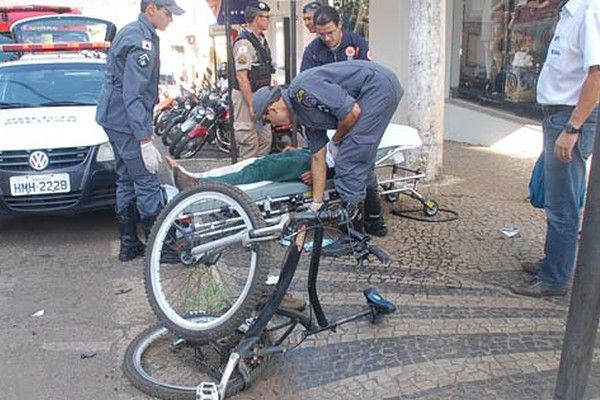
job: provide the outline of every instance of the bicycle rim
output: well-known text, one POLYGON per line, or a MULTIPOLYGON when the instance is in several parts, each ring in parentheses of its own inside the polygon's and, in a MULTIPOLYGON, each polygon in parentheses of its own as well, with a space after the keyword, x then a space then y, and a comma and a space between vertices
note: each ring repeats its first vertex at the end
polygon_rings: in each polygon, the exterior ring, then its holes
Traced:
POLYGON ((264 226, 264 221, 258 209, 245 193, 234 187, 223 183, 211 182, 200 185, 175 197, 163 211, 157 220, 147 247, 145 280, 148 299, 159 319, 182 336, 190 340, 200 340, 223 337, 239 327, 246 317, 250 315, 262 299, 269 267, 269 243, 255 244, 248 246, 239 241, 227 245, 213 246, 217 241, 248 230, 264 226), (191 321, 187 316, 199 313, 218 315, 212 321, 191 321), (210 249, 201 253, 193 252, 200 245, 208 245, 210 249))

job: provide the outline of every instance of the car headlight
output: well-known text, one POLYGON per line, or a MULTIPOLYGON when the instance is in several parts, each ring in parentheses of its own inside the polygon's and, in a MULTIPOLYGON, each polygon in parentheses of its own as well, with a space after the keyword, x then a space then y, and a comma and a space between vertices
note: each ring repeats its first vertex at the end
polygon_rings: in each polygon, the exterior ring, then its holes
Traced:
POLYGON ((99 162, 110 162, 115 160, 113 149, 110 143, 107 142, 102 144, 98 147, 98 151, 96 157, 96 161, 99 162))

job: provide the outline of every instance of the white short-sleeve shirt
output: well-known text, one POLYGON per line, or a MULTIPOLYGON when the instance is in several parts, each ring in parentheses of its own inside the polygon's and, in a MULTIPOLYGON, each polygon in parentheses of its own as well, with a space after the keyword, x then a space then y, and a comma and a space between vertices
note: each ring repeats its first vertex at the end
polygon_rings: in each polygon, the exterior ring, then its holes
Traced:
POLYGON ((590 67, 596 65, 600 65, 600 0, 570 0, 563 8, 551 42, 549 46, 546 59, 538 80, 537 91, 537 100, 540 105, 576 105, 578 101, 590 67))

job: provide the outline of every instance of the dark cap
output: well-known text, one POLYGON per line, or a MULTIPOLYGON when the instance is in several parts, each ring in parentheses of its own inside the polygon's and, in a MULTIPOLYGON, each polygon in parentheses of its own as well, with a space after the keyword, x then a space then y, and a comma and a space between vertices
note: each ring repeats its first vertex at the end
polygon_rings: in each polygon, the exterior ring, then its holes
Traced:
POLYGON ((315 1, 311 1, 303 6, 302 11, 303 15, 304 14, 308 12, 313 12, 320 8, 321 7, 321 3, 315 1))
POLYGON ((153 3, 157 6, 166 8, 166 9, 174 15, 175 15, 179 16, 184 14, 186 10, 184 10, 176 4, 175 0, 142 0, 142 5, 145 5, 153 3))
POLYGON ((262 1, 258 1, 252 0, 247 5, 245 9, 245 17, 247 22, 253 21, 255 16, 262 12, 267 12, 271 10, 268 4, 262 1))
POLYGON ((253 109, 256 114, 258 127, 261 128, 263 124, 263 116, 266 111, 268 106, 274 102, 281 92, 279 87, 264 87, 257 90, 253 95, 253 109))

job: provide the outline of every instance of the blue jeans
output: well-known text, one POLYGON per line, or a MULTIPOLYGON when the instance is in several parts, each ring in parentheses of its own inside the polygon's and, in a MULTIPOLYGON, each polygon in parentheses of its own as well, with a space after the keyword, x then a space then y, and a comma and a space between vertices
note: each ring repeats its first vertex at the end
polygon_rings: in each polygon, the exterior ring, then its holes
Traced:
POLYGON ((564 288, 568 286, 575 262, 580 217, 581 211, 580 204, 582 193, 582 184, 586 176, 586 161, 592 153, 598 112, 596 108, 583 126, 577 142, 573 150, 571 163, 564 163, 557 159, 554 153, 554 145, 564 126, 570 117, 570 112, 560 112, 545 117, 543 123, 543 129, 545 160, 544 164, 545 182, 545 201, 544 206, 547 219, 547 228, 545 246, 545 256, 537 277, 545 284, 553 287, 564 288))

